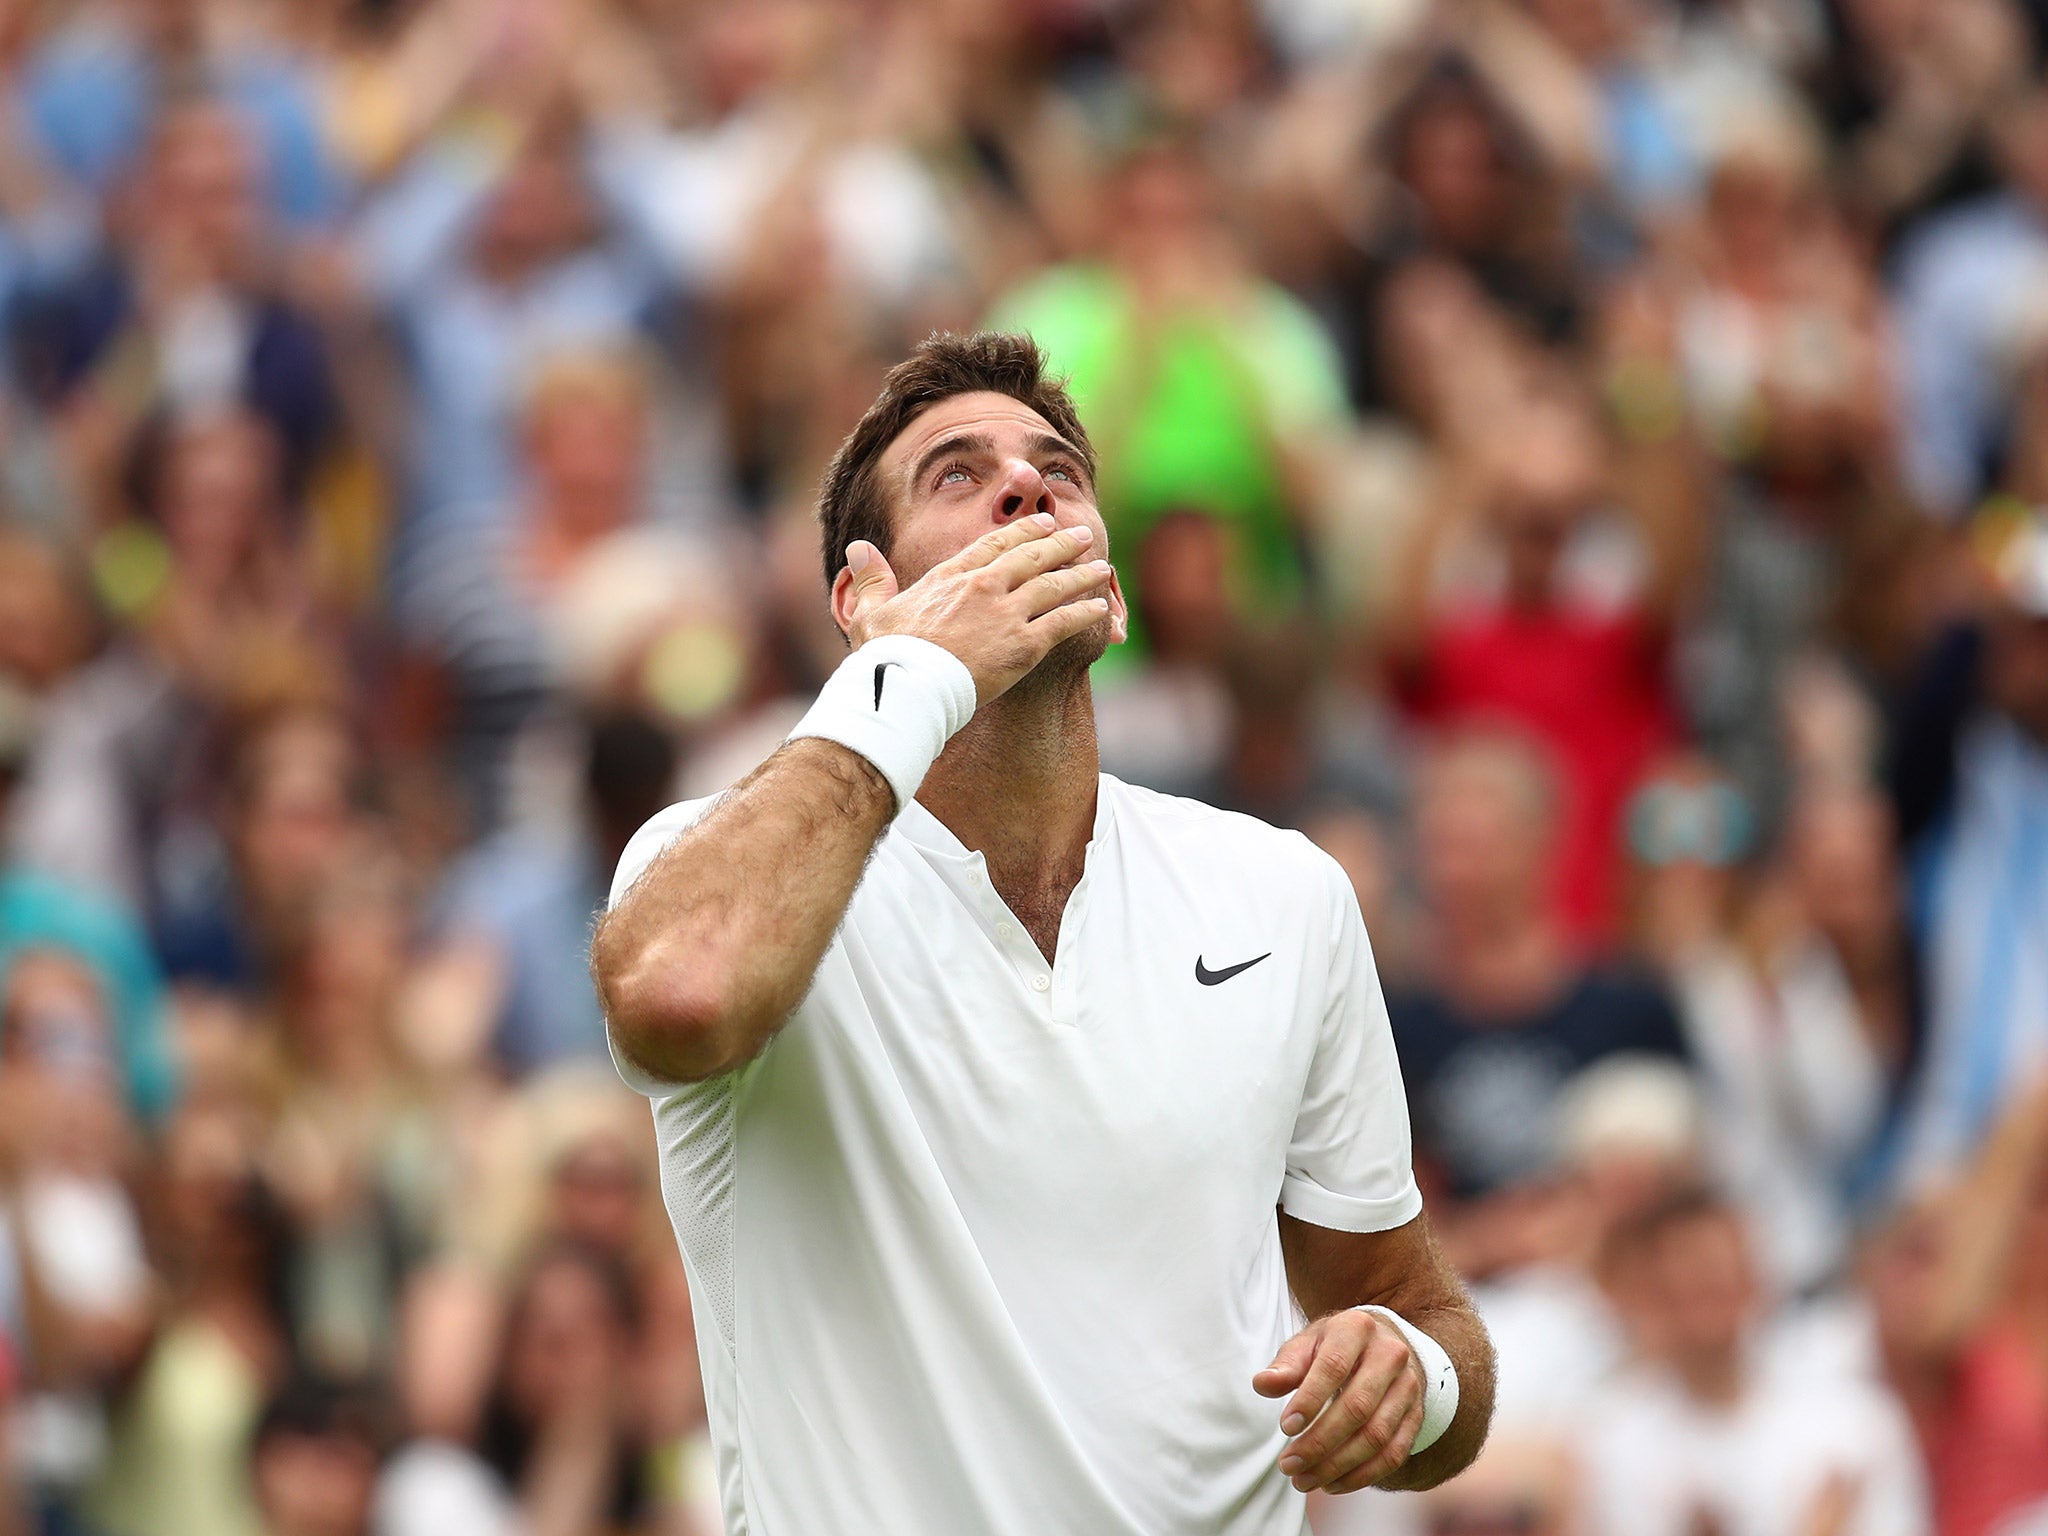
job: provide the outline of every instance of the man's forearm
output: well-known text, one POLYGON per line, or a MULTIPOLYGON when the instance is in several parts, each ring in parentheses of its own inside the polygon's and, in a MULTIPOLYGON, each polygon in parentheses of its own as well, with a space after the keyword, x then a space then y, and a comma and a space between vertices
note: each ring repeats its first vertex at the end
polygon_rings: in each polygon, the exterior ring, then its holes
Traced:
POLYGON ((789 742, 663 852, 600 923, 592 946, 592 969, 615 1041, 634 1063, 664 1081, 695 1081, 733 1070, 758 1054, 802 998, 852 897, 870 853, 896 808, 890 785, 867 759, 834 742, 813 738, 789 742))
POLYGON ((1443 1251, 1431 1224, 1425 1219, 1417 1223, 1426 1260, 1409 1264, 1385 1296, 1367 1294, 1363 1299, 1387 1305, 1431 1338, 1450 1356, 1459 1381, 1457 1411, 1450 1424, 1435 1442, 1378 1482, 1379 1487, 1398 1490, 1431 1489, 1466 1468, 1478 1454, 1490 1429, 1495 1397, 1496 1360, 1491 1340, 1464 1286, 1443 1251))
POLYGON ((1457 1275, 1448 1262, 1426 1215, 1387 1232, 1356 1234, 1317 1227, 1281 1212, 1280 1233, 1290 1284, 1304 1312, 1312 1319, 1310 1331, 1363 1304, 1385 1307, 1434 1340, 1450 1358, 1458 1378, 1458 1407, 1449 1427, 1425 1450, 1371 1480, 1378 1486, 1404 1490, 1434 1487, 1463 1469, 1477 1455, 1490 1426, 1495 1393, 1495 1361, 1488 1335, 1457 1275))

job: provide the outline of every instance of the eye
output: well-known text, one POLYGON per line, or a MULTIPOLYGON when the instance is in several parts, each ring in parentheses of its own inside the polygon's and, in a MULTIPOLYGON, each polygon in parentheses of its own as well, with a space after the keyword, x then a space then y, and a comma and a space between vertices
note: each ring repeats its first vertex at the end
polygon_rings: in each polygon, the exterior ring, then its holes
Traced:
POLYGON ((1043 471, 1045 478, 1062 477, 1073 483, 1079 484, 1079 475, 1072 465, 1064 461, 1053 461, 1043 471))
POLYGON ((970 473, 964 465, 955 463, 942 468, 935 483, 940 486, 959 483, 966 483, 971 477, 970 473))

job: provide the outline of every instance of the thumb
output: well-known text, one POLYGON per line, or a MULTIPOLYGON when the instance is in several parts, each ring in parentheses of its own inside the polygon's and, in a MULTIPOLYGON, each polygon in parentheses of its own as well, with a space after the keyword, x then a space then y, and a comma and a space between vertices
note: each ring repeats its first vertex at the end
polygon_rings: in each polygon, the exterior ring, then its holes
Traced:
POLYGON ((895 576, 886 559, 874 544, 865 540, 855 540, 847 548, 847 564, 852 580, 851 616, 860 618, 896 595, 899 589, 895 576))
POLYGON ((1317 1352, 1318 1331, 1312 1326, 1296 1334, 1283 1345, 1269 1366, 1253 1377, 1254 1388, 1260 1395, 1271 1397, 1287 1395, 1302 1383, 1317 1352))

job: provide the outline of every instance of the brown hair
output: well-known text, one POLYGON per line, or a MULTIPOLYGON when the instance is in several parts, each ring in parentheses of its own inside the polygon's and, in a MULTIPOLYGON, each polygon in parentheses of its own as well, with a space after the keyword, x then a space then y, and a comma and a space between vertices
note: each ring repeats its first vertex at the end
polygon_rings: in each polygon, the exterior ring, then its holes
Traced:
POLYGON ((1063 379, 1049 376, 1046 356, 1028 335, 985 331, 963 336, 952 332, 934 333, 887 373, 880 394, 836 452, 823 475, 818 508, 824 573, 828 590, 844 564, 847 544, 863 538, 887 554, 891 529, 889 500, 874 471, 885 448, 922 412, 945 399, 984 391, 1009 395, 1031 408, 1078 450, 1091 481, 1096 469, 1094 452, 1063 379))

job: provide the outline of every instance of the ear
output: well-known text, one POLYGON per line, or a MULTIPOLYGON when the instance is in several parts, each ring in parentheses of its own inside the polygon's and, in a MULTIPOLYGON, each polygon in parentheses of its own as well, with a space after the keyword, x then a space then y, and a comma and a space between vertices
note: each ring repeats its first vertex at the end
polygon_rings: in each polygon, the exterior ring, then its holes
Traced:
POLYGON ((835 621, 849 638, 855 623, 863 613, 881 605, 897 594, 898 584, 888 561, 874 544, 865 540, 854 540, 847 548, 847 563, 835 577, 832 595, 832 608, 835 621))
POLYGON ((1128 606, 1121 589, 1120 578, 1112 567, 1108 597, 1111 625, 1111 644, 1120 644, 1128 641, 1130 629, 1128 606))
POLYGON ((844 635, 850 635, 850 625, 855 606, 854 582, 850 568, 842 566, 835 577, 829 598, 830 609, 835 623, 844 635))

